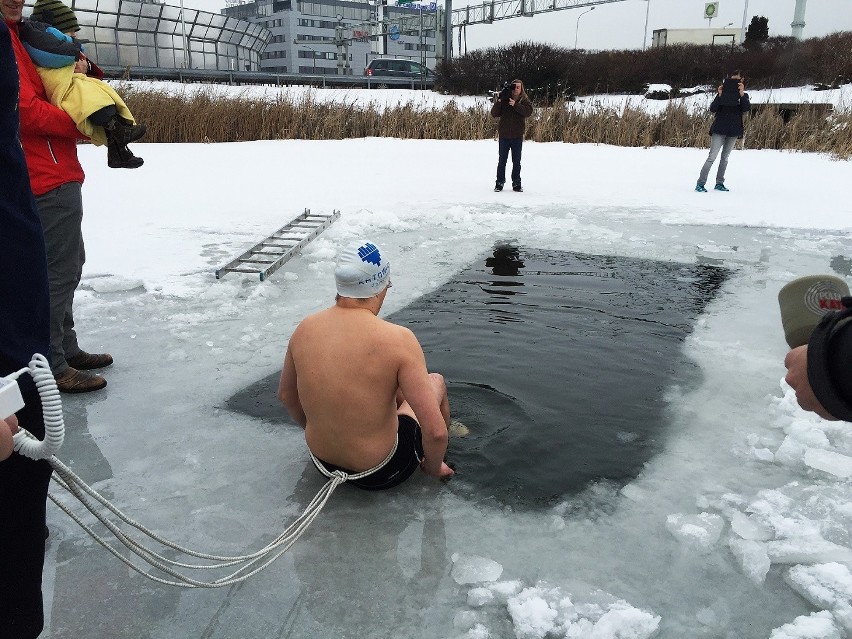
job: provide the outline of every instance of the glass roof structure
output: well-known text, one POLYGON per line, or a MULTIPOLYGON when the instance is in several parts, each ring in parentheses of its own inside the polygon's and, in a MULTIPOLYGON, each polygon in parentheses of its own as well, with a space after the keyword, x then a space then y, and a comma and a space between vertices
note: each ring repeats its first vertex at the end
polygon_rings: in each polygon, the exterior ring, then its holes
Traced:
POLYGON ((101 67, 149 67, 169 69, 199 69, 245 71, 259 71, 261 54, 273 34, 259 24, 214 13, 156 3, 124 0, 63 0, 73 10, 81 27, 78 38, 89 41, 85 46, 86 55, 101 67))

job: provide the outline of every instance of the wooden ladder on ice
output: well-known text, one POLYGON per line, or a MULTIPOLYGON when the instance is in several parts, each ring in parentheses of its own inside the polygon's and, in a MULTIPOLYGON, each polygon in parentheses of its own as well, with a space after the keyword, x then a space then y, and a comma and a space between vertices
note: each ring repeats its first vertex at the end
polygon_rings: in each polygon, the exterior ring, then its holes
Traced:
POLYGON ((340 211, 335 210, 330 214, 312 214, 308 208, 303 213, 233 260, 215 271, 216 278, 220 279, 228 272, 259 274, 260 281, 263 281, 299 252, 340 216, 340 211))

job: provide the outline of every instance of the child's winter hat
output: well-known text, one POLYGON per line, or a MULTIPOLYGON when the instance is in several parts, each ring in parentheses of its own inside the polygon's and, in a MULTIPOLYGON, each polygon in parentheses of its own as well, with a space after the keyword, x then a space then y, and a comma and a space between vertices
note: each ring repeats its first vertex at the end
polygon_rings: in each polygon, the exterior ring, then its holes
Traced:
POLYGON ((35 21, 42 22, 50 25, 63 33, 74 33, 80 30, 80 26, 73 11, 59 0, 37 0, 34 6, 30 18, 35 21))

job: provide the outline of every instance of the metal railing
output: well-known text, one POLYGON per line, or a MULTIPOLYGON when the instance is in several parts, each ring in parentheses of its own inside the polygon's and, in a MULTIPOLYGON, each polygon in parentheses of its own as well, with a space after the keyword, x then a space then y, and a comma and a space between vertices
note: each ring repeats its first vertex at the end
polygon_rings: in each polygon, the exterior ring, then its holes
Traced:
POLYGON ((474 4, 452 10, 452 27, 459 27, 467 25, 491 23, 499 20, 513 18, 521 16, 530 16, 567 9, 571 9, 627 1, 625 0, 487 0, 479 4, 474 4))
POLYGON ((107 79, 136 80, 167 80, 183 82, 204 82, 235 85, 273 85, 277 86, 298 85, 320 87, 383 88, 433 89, 434 85, 434 76, 404 78, 380 76, 307 74, 283 73, 275 73, 259 71, 244 71, 147 67, 135 66, 122 67, 118 66, 106 66, 102 68, 107 79))

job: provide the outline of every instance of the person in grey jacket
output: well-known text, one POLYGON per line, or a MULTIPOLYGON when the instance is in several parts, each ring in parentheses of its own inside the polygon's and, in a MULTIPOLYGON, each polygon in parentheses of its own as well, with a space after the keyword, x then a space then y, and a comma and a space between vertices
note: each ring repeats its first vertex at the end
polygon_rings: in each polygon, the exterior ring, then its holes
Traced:
POLYGON ((705 185, 712 166, 721 150, 721 155, 716 176, 715 190, 725 192, 729 190, 724 184, 728 158, 738 139, 743 137, 744 131, 742 114, 750 110, 751 105, 748 94, 744 90, 744 80, 740 71, 734 71, 717 89, 717 94, 710 106, 710 111, 716 115, 710 129, 711 143, 708 156, 701 170, 695 188, 696 192, 707 192, 705 185))

